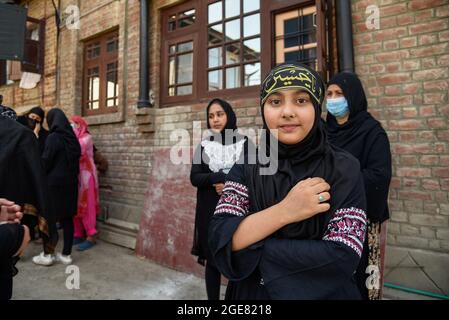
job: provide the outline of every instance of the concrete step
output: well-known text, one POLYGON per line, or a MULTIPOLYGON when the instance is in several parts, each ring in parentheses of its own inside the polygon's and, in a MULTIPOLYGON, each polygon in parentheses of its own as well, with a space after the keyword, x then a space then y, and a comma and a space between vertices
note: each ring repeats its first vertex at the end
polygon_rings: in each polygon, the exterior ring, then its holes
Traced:
POLYGON ((103 222, 98 222, 98 231, 99 229, 98 238, 104 241, 124 247, 129 248, 134 250, 136 245, 136 240, 138 232, 138 225, 114 219, 109 219, 103 222))

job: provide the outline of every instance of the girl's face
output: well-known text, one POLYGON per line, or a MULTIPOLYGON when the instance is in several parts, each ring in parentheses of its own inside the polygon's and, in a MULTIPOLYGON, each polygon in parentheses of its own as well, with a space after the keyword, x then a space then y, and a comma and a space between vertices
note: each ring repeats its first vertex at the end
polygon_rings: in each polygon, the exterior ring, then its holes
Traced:
POLYGON ((331 84, 327 89, 327 99, 333 99, 337 98, 344 97, 343 91, 339 86, 335 84, 331 84))
POLYGON ((215 103, 210 106, 208 114, 208 119, 210 127, 214 132, 219 133, 225 128, 227 121, 227 116, 223 108, 217 103, 215 103))
POLYGON ((289 89, 276 92, 269 96, 264 105, 264 115, 267 126, 275 137, 282 143, 290 145, 298 143, 306 137, 312 128, 315 120, 315 110, 309 94, 305 91, 293 89, 289 89))

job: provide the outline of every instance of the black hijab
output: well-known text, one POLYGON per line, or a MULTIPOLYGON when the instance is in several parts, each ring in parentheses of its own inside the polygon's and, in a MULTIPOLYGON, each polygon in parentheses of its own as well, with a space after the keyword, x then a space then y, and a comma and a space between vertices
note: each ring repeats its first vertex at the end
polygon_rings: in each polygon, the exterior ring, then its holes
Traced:
MULTIPOLYGON (((315 111, 315 117, 313 127, 303 140, 293 145, 288 145, 278 142, 278 171, 273 175, 260 175, 261 168, 267 166, 259 162, 254 165, 245 163, 245 178, 249 189, 250 205, 250 212, 258 212, 281 201, 298 182, 310 177, 321 177, 331 185, 331 193, 330 210, 324 213, 318 214, 306 220, 288 225, 284 227, 275 233, 275 237, 298 239, 321 239, 331 217, 335 210, 341 208, 350 197, 351 188, 355 185, 360 177, 359 171, 354 173, 354 164, 357 165, 357 160, 341 150, 334 150, 328 142, 321 118, 321 106, 324 96, 324 84, 319 74, 305 66, 298 64, 281 64, 273 69, 265 79, 262 86, 261 99, 262 116, 265 101, 272 93, 284 89, 298 89, 306 91, 310 94, 315 111)), ((258 153, 270 154, 270 163, 277 160, 273 158, 273 148, 267 140, 271 135, 269 131, 264 116, 263 118, 267 143, 261 143, 258 153)))
POLYGON ((229 103, 219 98, 214 98, 216 99, 211 100, 208 105, 206 109, 207 128, 211 129, 208 117, 209 117, 209 113, 210 107, 214 104, 219 104, 227 115, 227 122, 223 130, 219 133, 212 132, 214 133, 208 138, 212 141, 216 141, 222 143, 223 145, 228 144, 233 144, 239 141, 245 137, 237 133, 237 120, 236 115, 229 103))
MULTIPOLYGON (((326 128, 330 143, 349 152, 359 160, 362 171, 367 167, 369 161, 374 161, 373 157, 383 157, 389 154, 391 159, 389 144, 385 144, 381 155, 373 155, 369 153, 370 148, 373 144, 381 135, 385 136, 383 140, 388 141, 386 133, 379 122, 367 111, 367 99, 361 82, 355 73, 343 72, 336 75, 329 81, 329 85, 334 84, 338 85, 342 90, 345 97, 348 102, 350 113, 348 121, 342 125, 338 124, 335 117, 329 113, 327 115, 326 128)), ((367 195, 368 215, 373 222, 377 220, 381 222, 389 218, 388 205, 387 201, 391 174, 391 163, 389 167, 382 168, 382 173, 378 172, 379 177, 369 179, 364 176, 365 187, 367 195)))
POLYGON ((349 144, 353 145, 355 143, 358 148, 362 149, 364 146, 364 139, 367 133, 380 126, 379 122, 372 117, 367 111, 367 99, 361 82, 355 73, 347 72, 343 72, 334 76, 328 83, 329 86, 333 84, 338 85, 342 90, 347 101, 350 112, 348 121, 342 125, 338 124, 335 117, 328 112, 326 122, 326 127, 329 137, 329 141, 339 147, 344 148, 349 144))
POLYGON ((47 122, 49 126, 50 130, 50 134, 57 134, 61 136, 64 144, 65 152, 69 166, 75 172, 79 172, 79 160, 81 153, 81 149, 77 138, 66 116, 63 111, 57 108, 53 108, 55 109, 50 110, 47 116, 47 122))

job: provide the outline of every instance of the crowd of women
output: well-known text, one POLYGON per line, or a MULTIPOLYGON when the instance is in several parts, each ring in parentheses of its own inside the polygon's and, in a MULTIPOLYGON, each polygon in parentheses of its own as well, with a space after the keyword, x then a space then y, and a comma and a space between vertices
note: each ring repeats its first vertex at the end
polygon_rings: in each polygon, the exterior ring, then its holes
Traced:
POLYGON ((192 253, 205 268, 205 279, 208 299, 220 299, 221 273, 228 279, 225 299, 380 299, 380 287, 368 285, 370 270, 381 270, 379 239, 381 224, 389 218, 387 199, 391 175, 391 155, 388 137, 379 122, 374 119, 367 110, 367 101, 362 84, 355 73, 344 72, 336 75, 325 85, 320 75, 307 66, 286 63, 273 68, 262 83, 260 105, 265 132, 255 154, 251 154, 252 143, 247 137, 235 134, 237 118, 228 102, 218 99, 212 100, 206 108, 207 126, 212 133, 197 147, 191 171, 191 182, 197 189, 197 201, 194 240, 192 253), (277 171, 273 174, 261 173, 272 162, 276 162, 277 171), (326 121, 322 117, 322 105, 325 100, 327 111, 326 121), (269 157, 269 164, 262 162, 263 156, 269 157))
POLYGON ((19 118, 12 109, 2 106, 0 101, 0 202, 2 215, 0 221, 0 299, 10 299, 12 292, 12 278, 17 272, 15 265, 30 239, 42 238, 43 252, 31 259, 35 264, 49 266, 57 262, 72 264, 72 246, 76 244, 80 252, 89 249, 95 245, 96 217, 99 212, 99 198, 97 172, 94 162, 94 145, 86 123, 82 117, 74 116, 68 119, 62 110, 55 108, 50 110, 46 116, 43 108, 35 107, 19 118), (58 229, 62 229, 63 237, 63 245, 62 252, 56 252, 59 236, 58 229), (44 127, 45 118, 48 125, 49 132, 44 127))
MULTIPOLYGON (((225 299, 380 299, 380 289, 367 285, 369 265, 381 270, 378 239, 382 222, 389 218, 387 199, 391 175, 391 156, 388 138, 382 126, 367 112, 367 101, 362 84, 356 74, 347 72, 337 74, 325 85, 320 75, 308 66, 288 63, 276 66, 266 77, 261 85, 260 108, 265 131, 257 149, 249 138, 237 132, 237 117, 229 103, 221 99, 213 99, 206 107, 207 124, 210 134, 196 149, 190 177, 192 185, 197 187, 197 202, 192 253, 205 268, 205 280, 208 299, 219 300, 223 274, 228 280, 225 299), (273 174, 264 174, 264 168, 273 164, 277 168, 273 174), (326 101, 327 119, 322 119, 322 106, 326 101)), ((60 109, 52 109, 47 115, 48 133, 42 127, 45 113, 38 107, 17 122, 14 110, 0 107, 0 190, 2 213, 1 251, 1 298, 10 297, 15 258, 23 251, 28 232, 38 226, 43 240, 43 252, 32 259, 34 263, 48 266, 57 261, 68 264, 72 262, 71 253, 73 243, 79 244, 79 250, 93 247, 98 206, 98 182, 93 157, 93 142, 83 118, 75 116, 68 120, 60 109), (64 241, 62 253, 54 253, 58 241, 57 220, 63 229, 64 241), (16 223, 21 219, 26 223, 23 227, 16 223)))

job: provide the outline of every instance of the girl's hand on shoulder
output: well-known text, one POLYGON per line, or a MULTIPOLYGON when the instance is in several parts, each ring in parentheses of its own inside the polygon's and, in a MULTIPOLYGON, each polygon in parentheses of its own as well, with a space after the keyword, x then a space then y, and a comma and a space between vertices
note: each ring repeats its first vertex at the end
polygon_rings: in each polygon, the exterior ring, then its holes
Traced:
POLYGON ((277 206, 283 216, 283 221, 288 224, 305 220, 319 213, 325 212, 331 208, 328 202, 330 199, 330 185, 322 178, 315 177, 306 179, 299 182, 292 188, 288 194, 277 206))

